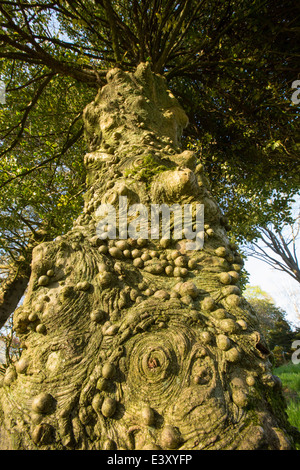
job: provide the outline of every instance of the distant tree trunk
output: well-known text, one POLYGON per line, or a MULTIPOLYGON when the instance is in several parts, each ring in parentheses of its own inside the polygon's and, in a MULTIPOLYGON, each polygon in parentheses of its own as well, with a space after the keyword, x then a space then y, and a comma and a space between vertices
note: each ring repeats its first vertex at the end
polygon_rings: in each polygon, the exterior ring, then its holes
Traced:
POLYGON ((180 138, 188 119, 161 76, 153 74, 147 64, 140 64, 134 74, 115 69, 108 73, 107 84, 99 92, 94 102, 87 106, 84 116, 90 153, 85 156, 89 185, 84 210, 69 233, 51 242, 41 244, 33 250, 32 272, 24 305, 15 312, 14 325, 22 341, 23 352, 20 360, 6 371, 0 391, 3 447, 23 449, 288 449, 293 447, 293 432, 287 421, 279 381, 271 372, 271 366, 255 313, 240 294, 237 283, 242 260, 228 241, 219 208, 212 196, 201 165, 196 166, 196 159, 192 152, 180 150, 180 138), (126 196, 129 204, 142 203, 150 210, 150 204, 204 204, 206 229, 204 250, 186 251, 187 240, 131 238, 103 241, 96 235, 97 211, 100 204, 109 203, 117 208, 120 195, 126 196))

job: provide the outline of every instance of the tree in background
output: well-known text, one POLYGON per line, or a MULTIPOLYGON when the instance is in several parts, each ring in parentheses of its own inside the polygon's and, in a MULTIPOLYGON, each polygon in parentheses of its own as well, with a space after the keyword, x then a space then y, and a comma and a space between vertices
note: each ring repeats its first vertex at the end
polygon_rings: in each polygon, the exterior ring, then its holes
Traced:
POLYGON ((4 363, 8 366, 13 363, 20 359, 21 353, 20 346, 20 342, 18 338, 17 338, 13 329, 13 319, 11 316, 6 325, 5 329, 3 329, 0 335, 0 342, 2 351, 1 352, 5 359, 4 363))
MULTIPOLYGON (((43 89, 38 98, 31 100, 30 93, 34 93, 37 80, 32 82, 24 72, 21 77, 16 78, 17 84, 15 91, 11 91, 12 84, 7 87, 8 98, 7 108, 2 110, 1 118, 2 125, 1 138, 2 148, 0 180, 7 183, 1 188, 0 249, 0 275, 3 280, 1 287, 3 298, 0 302, 0 311, 1 325, 16 307, 28 285, 31 269, 32 249, 42 241, 51 240, 69 229, 83 204, 82 195, 85 189, 85 171, 83 163, 84 146, 82 138, 83 128, 80 117, 87 98, 85 92, 85 100, 80 99, 80 85, 77 91, 74 84, 57 80, 53 86, 47 80, 47 91, 43 89), (2 149, 6 138, 11 138, 12 133, 14 137, 7 150, 2 149), (29 102, 21 122, 19 122, 24 104, 29 102), (14 93, 23 95, 21 99, 13 99, 14 93), (74 109, 74 102, 79 108, 74 109)), ((7 68, 15 62, 8 61, 7 68)), ((27 70, 29 76, 34 70, 27 70)), ((37 73, 37 66, 33 68, 37 73)))
POLYGON ((274 301, 270 295, 263 291, 257 286, 247 286, 244 294, 250 304, 254 309, 259 318, 259 322, 267 343, 274 356, 275 365, 278 366, 291 359, 292 349, 292 342, 300 338, 300 328, 293 328, 286 318, 286 312, 275 305, 274 301))
POLYGON ((241 234, 250 233, 252 221, 249 207, 255 207, 256 221, 275 216, 284 221, 289 215, 288 201, 297 188, 297 145, 294 135, 298 112, 290 99, 290 88, 297 70, 297 37, 294 25, 300 13, 294 3, 215 1, 82 1, 0 2, 2 78, 9 93, 1 117, 1 129, 3 214, 10 225, 3 242, 4 261, 14 268, 1 288, 1 322, 15 309, 14 289, 21 281, 27 290, 22 306, 14 311, 14 328, 21 341, 22 357, 7 368, 0 391, 1 445, 21 449, 293 449, 296 435, 287 420, 279 384, 272 372, 268 349, 261 334, 256 315, 241 294, 239 283, 242 261, 236 246, 228 241, 229 221, 241 234), (172 223, 172 238, 134 237, 120 229, 117 239, 103 240, 97 232, 100 205, 110 203, 117 209, 121 196, 126 196, 130 205, 141 204, 149 211, 152 204, 192 204, 203 203, 205 210, 205 249, 188 250, 188 239, 175 237, 172 223), (86 184, 81 212, 82 176, 82 161, 85 167, 86 184), (274 204, 270 209, 268 200, 272 194, 274 204), (33 233, 33 247, 26 252, 33 233))

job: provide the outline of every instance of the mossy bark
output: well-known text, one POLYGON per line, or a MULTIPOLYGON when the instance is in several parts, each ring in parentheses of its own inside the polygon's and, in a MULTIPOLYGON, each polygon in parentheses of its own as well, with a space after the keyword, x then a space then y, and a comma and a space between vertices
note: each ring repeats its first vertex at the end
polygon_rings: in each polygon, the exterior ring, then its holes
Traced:
POLYGON ((272 375, 269 353, 262 337, 255 313, 242 296, 237 284, 242 262, 234 246, 229 243, 226 233, 227 224, 211 194, 202 166, 191 151, 182 151, 180 140, 188 119, 161 76, 153 74, 147 64, 140 64, 134 74, 115 69, 108 73, 106 84, 85 111, 86 136, 90 151, 85 157, 89 186, 84 211, 70 232, 52 242, 43 243, 34 249, 30 282, 23 306, 14 313, 14 325, 22 341, 23 352, 20 360, 6 370, 0 391, 1 447, 23 449, 293 449, 293 431, 287 421, 279 380, 272 375), (97 210, 101 203, 110 203, 118 208, 119 195, 126 195, 129 204, 204 204, 206 233, 203 250, 187 251, 186 240, 122 239, 103 241, 96 235, 97 210))

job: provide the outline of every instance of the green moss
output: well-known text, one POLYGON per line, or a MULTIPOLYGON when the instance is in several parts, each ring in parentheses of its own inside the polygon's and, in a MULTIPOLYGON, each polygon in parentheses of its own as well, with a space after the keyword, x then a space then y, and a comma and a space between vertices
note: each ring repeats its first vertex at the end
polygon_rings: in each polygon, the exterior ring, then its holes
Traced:
POLYGON ((138 179, 146 183, 147 187, 151 185, 153 177, 169 169, 166 165, 159 165, 156 159, 150 154, 145 156, 142 163, 138 166, 133 169, 129 169, 125 171, 125 177, 129 176, 129 175, 133 176, 138 175, 138 179))

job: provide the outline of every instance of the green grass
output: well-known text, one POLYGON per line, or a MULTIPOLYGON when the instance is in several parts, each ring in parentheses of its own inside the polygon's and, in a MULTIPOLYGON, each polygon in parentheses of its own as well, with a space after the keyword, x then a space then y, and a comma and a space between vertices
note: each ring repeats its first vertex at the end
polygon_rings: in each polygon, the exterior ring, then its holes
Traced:
POLYGON ((274 374, 278 376, 281 379, 283 387, 283 391, 287 401, 287 412, 290 423, 294 426, 300 431, 300 364, 295 364, 289 363, 279 367, 274 370, 274 374))

